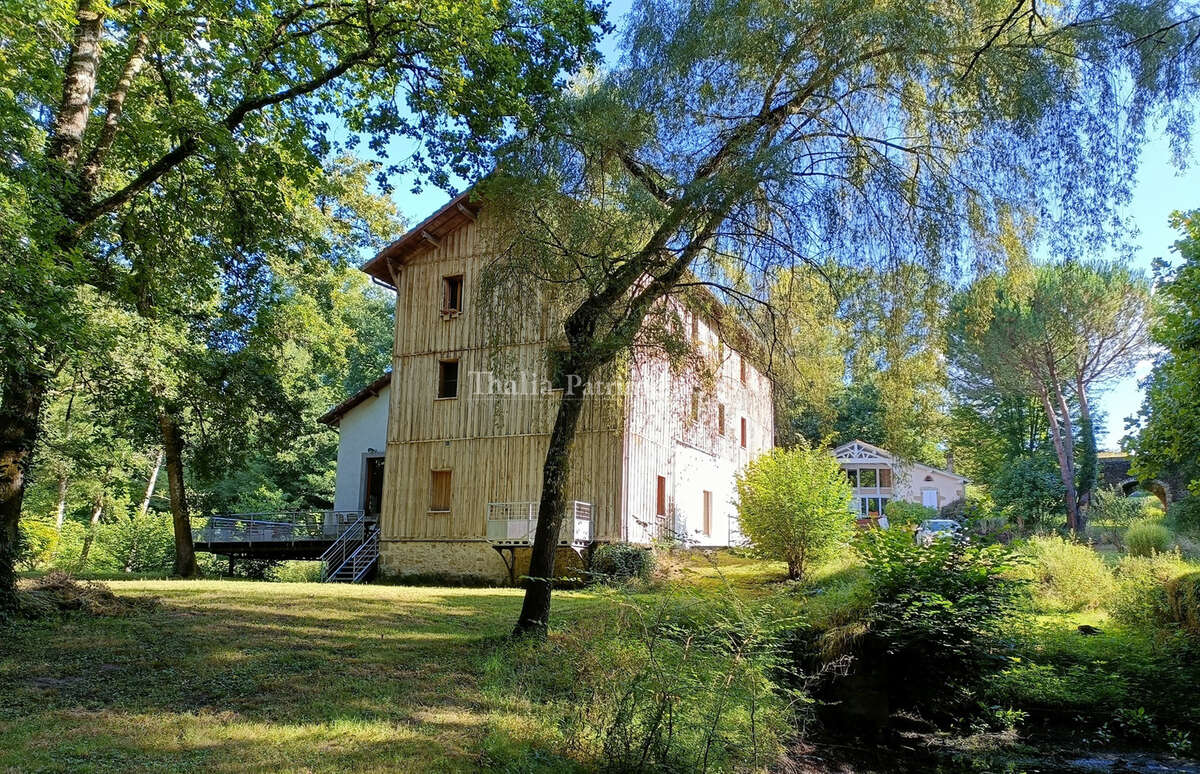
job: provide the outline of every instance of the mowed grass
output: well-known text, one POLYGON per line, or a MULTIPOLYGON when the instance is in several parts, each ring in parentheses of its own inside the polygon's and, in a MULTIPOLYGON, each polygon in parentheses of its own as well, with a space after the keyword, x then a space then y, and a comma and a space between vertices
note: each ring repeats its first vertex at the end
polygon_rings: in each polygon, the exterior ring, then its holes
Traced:
MULTIPOLYGON (((35 622, 22 622, 4 632, 0 647, 0 772, 296 772, 477 771, 481 745, 491 729, 523 726, 512 705, 479 689, 480 665, 510 630, 521 604, 520 590, 262 583, 231 581, 127 581, 108 583, 118 595, 157 598, 157 606, 121 617, 92 617, 78 613, 35 622)), ((586 592, 559 592, 555 599, 555 619, 564 623, 604 601, 586 592)))

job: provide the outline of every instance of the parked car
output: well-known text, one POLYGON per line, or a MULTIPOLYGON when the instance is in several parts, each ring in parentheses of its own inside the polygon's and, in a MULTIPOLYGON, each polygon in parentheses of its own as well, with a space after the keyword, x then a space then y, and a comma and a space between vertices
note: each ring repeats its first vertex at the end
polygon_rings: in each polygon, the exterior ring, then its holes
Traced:
POLYGON ((951 519, 929 519, 921 522, 915 534, 915 539, 918 544, 928 546, 937 538, 948 538, 960 541, 967 540, 961 524, 951 519))

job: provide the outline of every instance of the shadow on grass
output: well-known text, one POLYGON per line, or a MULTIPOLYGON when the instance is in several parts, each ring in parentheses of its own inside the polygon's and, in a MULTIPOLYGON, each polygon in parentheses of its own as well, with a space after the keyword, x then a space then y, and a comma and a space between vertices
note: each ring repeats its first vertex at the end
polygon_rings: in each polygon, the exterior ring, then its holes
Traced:
MULTIPOLYGON (((160 597, 157 609, 114 619, 79 616, 17 624, 0 640, 0 770, 39 771, 217 770, 234 771, 454 770, 472 768, 487 725, 499 709, 477 688, 478 665, 512 627, 521 603, 520 591, 386 587, 335 587, 299 584, 169 582, 113 584, 116 592, 160 597)), ((563 595, 556 600, 557 615, 570 618, 595 602, 586 595, 563 595)))

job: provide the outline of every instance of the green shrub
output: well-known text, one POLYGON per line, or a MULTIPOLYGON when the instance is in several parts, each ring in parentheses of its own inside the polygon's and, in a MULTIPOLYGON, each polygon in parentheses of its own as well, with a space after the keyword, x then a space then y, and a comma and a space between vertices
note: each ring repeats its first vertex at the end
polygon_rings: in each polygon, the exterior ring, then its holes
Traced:
POLYGON ((1171 503, 1168 512, 1167 517, 1171 524, 1179 531, 1194 534, 1200 534, 1200 493, 1193 492, 1177 502, 1171 503))
POLYGON ((1167 551, 1171 545, 1172 539, 1170 531, 1161 524, 1148 521, 1139 521, 1131 525, 1125 534, 1124 541, 1127 553, 1133 556, 1149 556, 1155 553, 1162 553, 1167 551))
POLYGON ((279 582, 311 583, 322 581, 322 567, 320 561, 289 560, 281 562, 271 573, 271 580, 279 582))
POLYGON ((1135 521, 1146 516, 1147 503, 1143 497, 1127 497, 1119 490, 1115 488, 1097 489, 1093 494, 1093 502, 1089 516, 1090 521, 1099 525, 1127 528, 1135 521))
POLYGON ((887 503, 884 510, 889 522, 889 526, 914 526, 925 520, 935 518, 939 515, 936 509, 924 506, 919 503, 915 503, 894 499, 887 503))
POLYGON ((1200 637, 1200 571, 1191 571, 1168 580, 1165 586, 1166 607, 1169 618, 1192 637, 1200 637))
POLYGON ((99 549, 94 562, 89 556, 89 564, 97 569, 107 569, 117 571, 140 572, 168 571, 172 569, 174 558, 174 534, 170 514, 148 512, 144 515, 136 514, 97 526, 94 550, 99 549))
POLYGON ((802 579, 808 567, 835 555, 844 548, 854 531, 854 516, 849 507, 851 487, 837 460, 825 450, 802 444, 789 449, 777 448, 753 460, 737 480, 739 518, 741 530, 762 557, 787 562, 789 579, 802 579))
POLYGON ((615 592, 607 613, 588 616, 545 638, 504 643, 489 655, 483 666, 482 689, 521 713, 540 715, 540 726, 556 729, 550 739, 541 734, 522 738, 511 727, 495 726, 482 743, 484 769, 567 771, 575 769, 611 771, 722 772, 765 770, 783 751, 783 739, 795 732, 796 709, 803 697, 776 679, 787 670, 783 636, 797 624, 768 605, 748 606, 736 599, 660 596, 650 600, 621 599, 615 592))
POLYGON ((1193 569, 1175 553, 1160 553, 1150 556, 1130 556, 1123 559, 1116 569, 1116 588, 1109 604, 1109 611, 1114 618, 1130 626, 1155 628, 1168 625, 1171 620, 1166 591, 1166 584, 1176 577, 1184 574, 1193 569))
POLYGON ((37 519, 26 518, 19 521, 19 542, 16 560, 17 566, 27 570, 35 570, 51 562, 60 540, 60 534, 53 523, 37 519))
POLYGON ((1112 591, 1114 584, 1112 575, 1100 556, 1091 548, 1056 535, 1031 537, 1019 550, 1020 554, 1028 559, 1037 599, 1045 606, 1070 611, 1101 607, 1112 591))
POLYGON ((603 544, 595 550, 591 563, 591 572, 597 579, 609 582, 636 579, 647 580, 652 573, 655 565, 655 553, 649 548, 626 543, 603 544))
POLYGON ((970 704, 974 686, 997 667, 1000 626, 1016 613, 1016 603, 1025 586, 1009 572, 1015 559, 1006 547, 995 545, 981 546, 950 540, 935 541, 929 546, 918 545, 906 533, 875 531, 863 535, 858 548, 865 560, 875 601, 868 614, 871 653, 863 657, 875 659, 891 682, 894 699, 934 711, 949 711, 970 704))

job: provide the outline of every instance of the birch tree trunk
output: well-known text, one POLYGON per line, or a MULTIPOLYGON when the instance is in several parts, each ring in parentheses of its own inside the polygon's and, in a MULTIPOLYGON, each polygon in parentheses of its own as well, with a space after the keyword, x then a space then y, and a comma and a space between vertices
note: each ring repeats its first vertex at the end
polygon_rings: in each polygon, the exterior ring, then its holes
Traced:
POLYGON ((157 480, 164 458, 164 451, 160 448, 155 459, 145 492, 144 497, 139 509, 139 517, 144 517, 147 513, 156 485, 157 480))
POLYGON ((87 561, 97 528, 103 513, 103 495, 99 494, 95 499, 88 532, 84 540, 80 557, 80 568, 84 567, 87 561))

